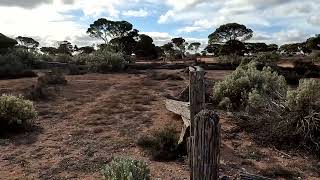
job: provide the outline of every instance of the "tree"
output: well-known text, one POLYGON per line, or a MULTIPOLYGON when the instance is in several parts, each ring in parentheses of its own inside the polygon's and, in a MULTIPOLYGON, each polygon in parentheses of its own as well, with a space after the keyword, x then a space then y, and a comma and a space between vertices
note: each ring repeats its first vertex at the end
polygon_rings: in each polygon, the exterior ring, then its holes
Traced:
POLYGON ((122 38, 129 35, 133 30, 133 25, 130 23, 126 21, 114 21, 108 20, 104 18, 101 18, 97 20, 92 24, 91 24, 87 31, 88 34, 92 37, 98 38, 103 40, 104 42, 104 44, 108 44, 108 39, 122 38))
POLYGON ((179 51, 179 52, 181 56, 182 59, 185 55, 186 47, 188 44, 185 39, 184 39, 181 37, 178 38, 173 38, 171 41, 173 45, 173 48, 178 51, 179 51))
POLYGON ((58 49, 54 47, 42 47, 41 46, 40 51, 48 55, 56 55, 58 51, 58 49))
POLYGON ((161 48, 163 52, 166 57, 171 56, 173 56, 175 51, 173 48, 175 46, 170 42, 165 44, 164 44, 161 48))
POLYGON ((280 45, 279 51, 283 53, 289 54, 291 55, 297 53, 310 53, 310 48, 309 50, 306 46, 306 43, 305 42, 303 43, 299 43, 285 44, 281 46, 280 45))
POLYGON ((80 54, 90 54, 96 51, 95 50, 92 46, 83 46, 85 47, 76 48, 75 47, 76 51, 80 52, 80 54))
POLYGON ((219 56, 220 54, 220 52, 223 46, 222 44, 209 44, 205 49, 206 52, 212 54, 216 55, 214 56, 219 56))
POLYGON ((237 23, 230 23, 221 26, 217 29, 213 33, 208 36, 209 40, 209 44, 215 43, 217 42, 221 43, 226 42, 232 40, 245 41, 250 39, 253 35, 253 31, 245 26, 237 23))
POLYGON ((135 50, 135 53, 137 57, 148 58, 152 58, 154 59, 158 57, 158 53, 156 47, 153 42, 153 40, 150 36, 143 34, 139 35, 139 36, 135 50))
POLYGON ((268 51, 277 51, 279 48, 280 47, 276 44, 269 44, 268 47, 268 51))
POLYGON ((245 43, 246 51, 248 53, 252 53, 265 52, 269 51, 269 48, 267 44, 265 43, 245 43))
POLYGON ((26 47, 28 49, 34 50, 35 49, 39 46, 39 42, 30 37, 26 37, 18 36, 16 39, 22 47, 23 46, 26 47))
POLYGON ((190 43, 188 47, 188 50, 193 51, 195 54, 198 53, 199 48, 201 45, 201 43, 199 42, 192 42, 194 43, 190 43))
POLYGON ((311 50, 320 50, 320 34, 318 34, 314 37, 309 38, 306 42, 306 47, 311 50))
POLYGON ((220 55, 226 55, 235 54, 241 56, 243 56, 245 51, 246 51, 246 48, 243 42, 236 40, 229 40, 229 41, 225 43, 222 47, 221 52, 220 50, 220 55))
POLYGON ((0 34, 0 48, 6 49, 9 48, 13 47, 17 44, 19 43, 15 40, 6 36, 1 33, 0 34))
POLYGON ((57 53, 70 55, 71 56, 73 51, 73 47, 71 43, 68 41, 61 41, 57 43, 59 44, 59 46, 57 50, 57 53))
POLYGON ((92 24, 90 24, 90 26, 87 31, 88 34, 92 37, 98 38, 103 40, 104 42, 104 44, 106 44, 108 43, 108 39, 111 35, 112 31, 114 31, 113 26, 114 28, 114 22, 106 19, 105 18, 101 18, 97 20, 92 24))
POLYGON ((110 41, 110 45, 114 50, 123 52, 128 55, 131 55, 136 47, 137 43, 136 39, 137 39, 139 31, 135 29, 132 30, 124 33, 124 30, 121 34, 118 34, 119 36, 115 38, 110 41))

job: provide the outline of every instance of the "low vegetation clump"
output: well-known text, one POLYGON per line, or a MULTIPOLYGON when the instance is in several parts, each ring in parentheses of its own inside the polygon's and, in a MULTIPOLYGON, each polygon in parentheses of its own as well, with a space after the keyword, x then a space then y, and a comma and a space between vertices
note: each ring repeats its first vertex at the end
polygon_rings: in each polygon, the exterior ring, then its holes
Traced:
POLYGON ((4 94, 0 96, 0 131, 1 133, 10 131, 11 130, 30 127, 33 123, 33 122, 37 117, 37 113, 32 102, 24 99, 22 96, 14 96, 4 94))
POLYGON ((283 120, 280 123, 277 129, 280 134, 286 138, 294 137, 298 137, 304 141, 301 142, 311 143, 315 145, 318 150, 320 150, 320 82, 316 80, 300 80, 299 87, 295 90, 289 90, 287 94, 285 105, 286 109, 283 120))
POLYGON ((253 61, 254 61, 261 64, 269 65, 273 65, 279 61, 280 59, 280 55, 276 53, 272 52, 260 52, 262 53, 258 53, 253 59, 253 61))
POLYGON ((113 71, 119 71, 123 70, 128 62, 127 60, 126 62, 125 56, 123 53, 119 52, 113 52, 106 48, 95 52, 90 61, 88 61, 88 65, 89 65, 91 70, 95 72, 103 73, 107 73, 113 71))
POLYGON ((150 171, 146 163, 142 161, 135 160, 128 158, 118 158, 113 160, 110 164, 106 165, 102 170, 102 172, 104 179, 109 180, 150 180, 150 171))
POLYGON ((46 74, 38 78, 38 84, 49 85, 63 85, 67 84, 67 80, 66 80, 64 75, 60 71, 56 70, 52 70, 51 72, 44 73, 46 74))
POLYGON ((286 83, 284 78, 271 70, 271 68, 266 67, 260 72, 256 67, 256 63, 252 62, 251 63, 238 67, 231 75, 227 76, 225 80, 216 84, 214 87, 213 98, 216 103, 221 107, 227 108, 231 110, 237 110, 246 109, 250 104, 254 103, 259 104, 258 99, 265 99, 269 98, 273 100, 277 100, 281 98, 281 95, 285 94, 286 90, 286 83))
POLYGON ((2 55, 0 53, 0 78, 6 79, 8 78, 12 78, 31 77, 35 77, 38 75, 37 74, 30 70, 32 64, 36 65, 35 64, 35 62, 33 62, 33 58, 32 58, 21 56, 16 52, 12 52, 2 55))
POLYGON ((185 155, 185 151, 182 146, 178 145, 178 142, 179 138, 176 132, 173 128, 165 128, 165 129, 158 131, 154 132, 151 137, 147 136, 145 136, 141 137, 138 141, 138 145, 148 151, 154 160, 162 161, 166 161, 175 160, 179 158, 184 155, 185 155))
POLYGON ((31 100, 47 100, 50 98, 54 97, 56 93, 58 90, 57 85, 63 85, 67 84, 67 80, 66 80, 64 75, 59 71, 55 70, 51 71, 53 72, 48 72, 44 75, 38 78, 37 83, 26 90, 25 95, 25 97, 31 100))
POLYGON ((241 64, 242 60, 242 57, 238 55, 234 54, 230 54, 232 55, 227 55, 216 57, 217 63, 222 64, 228 64, 237 65, 241 64))
POLYGON ((273 142, 282 146, 287 145, 292 146, 296 146, 297 142, 305 147, 311 147, 319 153, 320 146, 320 82, 316 80, 301 80, 297 89, 289 90, 285 82, 283 77, 273 72, 268 68, 258 71, 253 63, 241 66, 223 81, 218 83, 214 87, 214 100, 220 107, 235 111, 240 126, 245 128, 248 131, 252 131, 256 134, 257 138, 260 142, 273 142))

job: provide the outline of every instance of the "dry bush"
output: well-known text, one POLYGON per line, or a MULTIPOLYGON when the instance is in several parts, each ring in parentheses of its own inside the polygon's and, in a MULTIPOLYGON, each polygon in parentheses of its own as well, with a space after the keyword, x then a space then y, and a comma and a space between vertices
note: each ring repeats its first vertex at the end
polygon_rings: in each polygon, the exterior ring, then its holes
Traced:
POLYGON ((7 131, 22 128, 26 128, 33 124, 33 122, 37 117, 37 113, 32 102, 24 99, 22 96, 17 96, 7 95, 3 94, 0 98, 0 133, 7 132, 7 131))
POLYGON ((235 54, 230 54, 232 55, 228 55, 216 57, 216 59, 217 63, 224 64, 230 64, 237 65, 241 64, 242 60, 242 57, 235 54))
POLYGON ((178 143, 179 138, 174 128, 166 128, 165 129, 158 131, 154 132, 151 137, 149 136, 143 136, 138 140, 137 144, 141 147, 147 150, 154 160, 162 161, 166 161, 175 160, 179 158, 184 155, 186 153, 183 147, 179 146, 178 143))
POLYGON ((57 71, 51 71, 53 72, 44 73, 46 74, 40 77, 39 77, 37 82, 36 85, 33 85, 25 91, 25 96, 27 99, 34 100, 46 100, 55 96, 58 90, 57 86, 54 85, 64 85, 68 82, 67 81, 61 72, 57 71))
POLYGON ((102 173, 105 180, 149 180, 151 179, 150 175, 150 171, 147 164, 145 162, 131 159, 132 158, 116 158, 118 159, 114 159, 111 163, 107 165, 102 169, 102 173))
POLYGON ((43 86, 50 85, 63 85, 67 84, 67 80, 66 80, 64 75, 59 71, 57 70, 53 70, 53 71, 45 73, 46 74, 38 78, 38 84, 45 85, 43 86))
POLYGON ((307 144, 310 143, 314 144, 319 151, 320 149, 320 82, 316 80, 301 80, 297 89, 288 91, 287 98, 285 103, 286 109, 282 119, 279 124, 276 128, 276 132, 283 137, 287 138, 299 136, 302 140, 302 142, 307 144))

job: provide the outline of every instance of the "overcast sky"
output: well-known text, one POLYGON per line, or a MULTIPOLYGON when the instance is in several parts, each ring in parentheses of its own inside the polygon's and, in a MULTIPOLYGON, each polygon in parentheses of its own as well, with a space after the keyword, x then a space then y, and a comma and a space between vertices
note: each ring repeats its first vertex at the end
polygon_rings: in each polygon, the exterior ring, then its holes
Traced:
POLYGON ((96 42, 87 35, 86 31, 89 25, 95 20, 101 17, 107 18, 113 20, 125 20, 131 22, 140 32, 152 36, 158 45, 168 41, 173 37, 183 37, 190 41, 199 41, 206 44, 208 35, 221 25, 230 22, 237 22, 243 24, 252 29, 255 33, 252 41, 259 41, 279 44, 304 41, 309 37, 320 33, 320 0, 0 0, 0 33, 13 37, 20 35, 33 37, 40 42, 42 46, 55 45, 56 41, 68 40, 80 46, 85 45, 91 45, 96 42))

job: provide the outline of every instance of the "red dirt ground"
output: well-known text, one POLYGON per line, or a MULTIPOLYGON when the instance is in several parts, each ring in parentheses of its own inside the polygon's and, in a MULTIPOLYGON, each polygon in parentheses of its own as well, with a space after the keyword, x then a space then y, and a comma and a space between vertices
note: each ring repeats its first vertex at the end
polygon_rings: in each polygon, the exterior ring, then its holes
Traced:
MULTIPOLYGON (((178 93, 187 83, 187 76, 183 81, 171 80, 152 80, 148 74, 148 70, 141 73, 129 74, 91 74, 67 77, 68 85, 59 87, 59 92, 52 100, 35 102, 36 107, 39 113, 39 119, 35 122, 38 128, 33 131, 0 139, 0 179, 101 179, 100 169, 105 164, 111 161, 112 157, 123 156, 128 156, 146 161, 150 166, 153 179, 161 179, 165 180, 176 179, 189 179, 189 170, 186 162, 182 161, 166 162, 156 162, 151 160, 146 153, 135 144, 140 136, 149 134, 153 131, 168 126, 174 126, 179 130, 183 122, 166 110, 163 101, 166 95, 178 93)), ((261 147, 257 146, 249 135, 239 130, 230 117, 225 113, 220 113, 222 127, 221 174, 235 176, 241 172, 247 172, 260 175, 266 168, 268 173, 275 173, 272 167, 282 170, 284 169, 294 173, 296 178, 307 179, 320 179, 320 163, 313 157, 302 154, 283 152, 270 148, 261 147)), ((16 80, 0 80, 0 93, 20 94, 28 87, 35 83, 36 79, 27 78, 16 80)), ((211 71, 206 75, 213 80, 220 80, 231 71, 211 71)), ((157 73, 176 73, 177 71, 162 70, 157 73)), ((281 173, 285 175, 276 177, 282 179, 288 178, 286 173, 281 173)))

